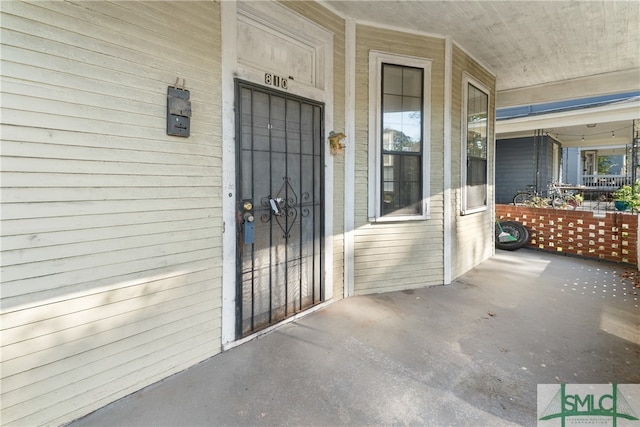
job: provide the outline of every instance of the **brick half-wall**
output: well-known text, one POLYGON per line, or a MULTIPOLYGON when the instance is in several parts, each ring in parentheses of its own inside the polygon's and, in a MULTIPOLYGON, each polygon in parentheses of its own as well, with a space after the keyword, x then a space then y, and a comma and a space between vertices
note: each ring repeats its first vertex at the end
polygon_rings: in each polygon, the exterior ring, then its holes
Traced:
POLYGON ((528 246, 542 250, 557 252, 630 264, 638 266, 638 215, 619 212, 608 212, 596 215, 589 211, 575 211, 559 209, 529 207, 509 205, 496 205, 496 215, 502 221, 511 220, 520 222, 528 229, 530 236, 528 246))

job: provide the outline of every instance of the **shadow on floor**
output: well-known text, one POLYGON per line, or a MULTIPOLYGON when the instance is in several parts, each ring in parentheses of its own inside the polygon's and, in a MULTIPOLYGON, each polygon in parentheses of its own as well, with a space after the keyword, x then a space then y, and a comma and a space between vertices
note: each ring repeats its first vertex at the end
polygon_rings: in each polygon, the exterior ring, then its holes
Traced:
POLYGON ((537 425, 536 384, 581 383, 640 383, 640 290, 619 276, 626 268, 620 265, 561 256, 524 249, 514 252, 499 252, 494 257, 447 286, 350 298, 338 302, 131 395, 71 424, 75 427, 101 425, 185 425, 192 426, 229 425, 438 425, 468 426, 537 425))

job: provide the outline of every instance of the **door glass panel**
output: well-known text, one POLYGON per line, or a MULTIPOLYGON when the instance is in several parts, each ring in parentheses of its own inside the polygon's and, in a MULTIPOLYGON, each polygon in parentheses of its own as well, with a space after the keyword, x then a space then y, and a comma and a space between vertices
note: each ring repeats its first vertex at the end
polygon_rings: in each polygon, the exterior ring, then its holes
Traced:
POLYGON ((252 94, 250 90, 246 89, 242 89, 240 92, 241 100, 241 133, 242 149, 251 149, 253 143, 253 139, 252 125, 253 121, 252 110, 252 94))
POLYGON ((314 110, 313 106, 307 104, 303 104, 301 108, 301 121, 300 125, 301 133, 301 152, 305 154, 314 154, 314 132, 316 132, 316 129, 314 129, 314 110))
POLYGON ((301 143, 300 102, 293 100, 287 100, 287 109, 286 116, 287 114, 286 126, 287 148, 287 153, 300 153, 301 149, 301 143))
MULTIPOLYGON (((269 99, 267 94, 254 92, 252 95, 252 102, 249 110, 252 126, 250 126, 248 135, 242 135, 243 138, 247 138, 253 142, 253 149, 266 151, 270 149, 269 126, 269 99)), ((244 128, 244 123, 241 121, 241 127, 244 128)), ((243 106, 242 111, 247 110, 243 106)), ((247 144, 241 144, 244 146, 247 144)))
POLYGON ((285 107, 286 103, 284 98, 276 96, 271 96, 270 127, 270 132, 271 150, 278 152, 285 152, 287 140, 286 137, 286 111, 285 107))

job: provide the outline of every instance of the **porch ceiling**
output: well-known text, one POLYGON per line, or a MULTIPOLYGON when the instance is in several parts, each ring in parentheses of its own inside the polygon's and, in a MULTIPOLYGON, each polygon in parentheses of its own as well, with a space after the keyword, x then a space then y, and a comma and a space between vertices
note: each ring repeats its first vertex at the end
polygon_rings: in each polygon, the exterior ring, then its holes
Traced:
POLYGON ((593 94, 616 93, 640 89, 640 2, 634 1, 423 1, 379 1, 325 0, 324 4, 360 23, 367 23, 449 36, 497 75, 498 107, 531 104, 548 84, 554 88, 542 101, 577 98, 593 94), (589 84, 579 84, 577 90, 569 87, 565 82, 589 78, 589 84), (530 93, 522 92, 523 88, 536 89, 530 93))
MULTIPOLYGON (((640 91, 640 1, 497 1, 475 0, 468 1, 390 0, 375 1, 321 0, 329 8, 360 23, 448 36, 496 75, 497 85, 496 108, 529 105, 594 96, 640 91)), ((533 129, 542 129, 557 137, 566 146, 629 144, 631 140, 631 119, 640 118, 640 101, 621 110, 617 106, 585 110, 543 119, 504 120, 498 123, 496 130, 500 138, 533 135, 533 129), (587 123, 597 123, 596 128, 586 128, 587 123), (617 138, 610 137, 613 130, 617 138)))
MULTIPOLYGON (((633 121, 617 121, 611 122, 583 124, 571 126, 559 126, 544 128, 543 130, 551 136, 561 142, 563 147, 605 147, 622 146, 630 144, 632 137, 632 131, 633 121)), ((520 132, 502 133, 498 136, 501 139, 517 138, 527 136, 534 136, 534 131, 524 131, 520 132)))

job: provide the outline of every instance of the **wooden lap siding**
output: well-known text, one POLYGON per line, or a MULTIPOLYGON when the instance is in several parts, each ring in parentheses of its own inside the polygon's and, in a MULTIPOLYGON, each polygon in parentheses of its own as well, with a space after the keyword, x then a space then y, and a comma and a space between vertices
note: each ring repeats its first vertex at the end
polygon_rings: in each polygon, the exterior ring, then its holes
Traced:
POLYGON ((356 196, 355 217, 355 294, 378 292, 437 284, 442 284, 443 270, 443 166, 443 116, 444 92, 442 83, 444 79, 444 40, 430 37, 357 25, 356 67, 356 137, 355 192, 356 196), (368 69, 369 53, 371 49, 390 53, 432 59, 431 92, 431 166, 424 172, 431 175, 431 219, 423 221, 410 221, 372 224, 368 222, 367 202, 369 172, 368 167, 368 122, 369 118, 368 81, 368 69))
POLYGON ((452 72, 452 137, 451 148, 452 188, 456 190, 452 192, 453 233, 452 250, 452 278, 456 278, 486 259, 492 255, 493 239, 492 227, 493 221, 492 203, 494 190, 492 183, 494 166, 494 142, 493 138, 495 118, 495 77, 474 60, 460 48, 454 45, 453 49, 452 72), (461 171, 462 147, 467 145, 461 142, 461 129, 463 114, 463 76, 464 72, 484 84, 490 90, 489 97, 489 114, 488 163, 487 183, 488 187, 488 203, 487 210, 465 215, 460 215, 462 203, 461 199, 465 184, 462 180, 461 171))
POLYGON ((3 2, 2 9, 2 408, 3 425, 59 425, 220 352, 221 262, 220 33, 219 3, 210 2, 3 2), (185 79, 192 101, 191 135, 188 139, 166 136, 166 90, 177 78, 185 79))

